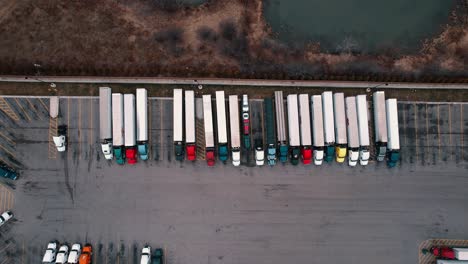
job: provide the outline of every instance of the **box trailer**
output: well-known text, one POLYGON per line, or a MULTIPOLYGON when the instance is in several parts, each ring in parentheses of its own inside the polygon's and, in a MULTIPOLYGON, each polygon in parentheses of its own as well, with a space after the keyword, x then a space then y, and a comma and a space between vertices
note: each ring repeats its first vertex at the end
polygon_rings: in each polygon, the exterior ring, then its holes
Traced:
POLYGON ((325 161, 330 162, 332 161, 335 155, 335 135, 334 120, 333 103, 333 99, 332 92, 327 91, 322 93, 322 100, 324 129, 325 149, 325 161))
POLYGON ((239 106, 238 95, 229 95, 229 106, 230 126, 231 146, 232 162, 234 166, 240 166, 241 146, 240 133, 239 106))
POLYGON ((468 260, 468 248, 453 248, 454 254, 455 254, 455 258, 459 260, 468 260))
POLYGON ((117 163, 121 165, 125 163, 124 137, 124 96, 120 93, 112 93, 112 119, 113 141, 113 155, 115 158, 117 163))
POLYGON ((250 127, 250 109, 249 104, 248 95, 244 94, 242 97, 242 122, 243 130, 242 128, 243 134, 243 141, 245 149, 249 149, 251 148, 250 127))
POLYGON ((203 95, 202 100, 203 98, 203 112, 204 118, 205 140, 205 148, 206 154, 205 156, 208 166, 214 166, 215 162, 215 147, 214 140, 213 123, 212 108, 211 95, 203 95))
POLYGON ((265 124, 267 144, 267 161, 270 166, 272 166, 276 164, 276 144, 275 125, 274 121, 275 121, 273 106, 273 102, 272 98, 269 98, 269 97, 264 99, 265 119, 265 124))
POLYGON ((139 158, 142 160, 148 160, 148 107, 147 90, 144 88, 136 88, 136 107, 137 113, 136 111, 137 129, 137 147, 139 158))
POLYGON ((100 136, 101 148, 105 158, 109 160, 113 158, 112 149, 112 97, 111 88, 107 87, 100 87, 99 92, 99 105, 100 127, 100 136))
POLYGON ((367 104, 366 95, 356 95, 356 102, 358 125, 359 137, 360 145, 359 158, 360 164, 364 166, 367 165, 370 157, 370 150, 369 152, 370 144, 369 134, 368 115, 368 109, 367 104))
POLYGON ((388 142, 387 129, 386 110, 385 95, 384 91, 378 91, 373 94, 373 99, 374 121, 375 137, 376 157, 377 161, 382 161, 386 158, 387 142, 388 142))
POLYGON ((174 89, 173 94, 173 133, 174 151, 176 158, 176 160, 181 161, 183 160, 185 155, 184 151, 183 124, 183 89, 174 89))
POLYGON ((310 113, 309 98, 307 94, 299 94, 299 102, 300 124, 300 129, 301 149, 301 153, 302 159, 304 164, 310 164, 312 157, 312 139, 311 130, 310 113))
POLYGON ((336 143, 335 151, 336 155, 336 161, 340 163, 344 162, 347 152, 347 148, 348 140, 347 138, 346 123, 345 102, 343 93, 336 93, 333 95, 334 101, 333 103, 334 109, 335 135, 336 143))
POLYGON ((311 100, 312 108, 311 106, 312 116, 313 142, 313 147, 314 165, 321 165, 323 161, 324 155, 324 149, 325 143, 324 139, 323 116, 322 97, 319 95, 311 96, 311 100))
POLYGON ((124 94, 124 116, 125 130, 124 134, 125 138, 125 154, 128 164, 134 164, 137 162, 136 155, 136 133, 135 110, 135 96, 132 94, 124 94))
POLYGON ((225 102, 225 96, 224 91, 216 91, 216 107, 217 111, 216 115, 217 119, 217 123, 218 151, 219 160, 225 162, 228 158, 228 139, 227 130, 225 102))
POLYGON ((397 104, 397 99, 387 99, 386 102, 387 123, 388 139, 387 149, 388 155, 387 163, 389 167, 394 167, 400 159, 400 152, 399 129, 398 113, 397 104))
POLYGON ((356 99, 353 95, 353 97, 346 97, 346 118, 348 145, 348 162, 349 166, 356 166, 359 158, 359 136, 358 127, 357 114, 356 103, 356 99))
POLYGON ((275 102, 276 118, 277 138, 278 152, 279 160, 284 163, 287 161, 288 152, 289 150, 287 138, 286 127, 286 123, 284 107, 283 91, 275 91, 275 102))
POLYGON ((299 117, 298 102, 298 98, 297 94, 291 94, 287 96, 288 119, 289 139, 290 157, 292 165, 297 165, 299 161, 300 149, 300 134, 299 117))
POLYGON ((187 157, 188 160, 192 161, 196 160, 196 136, 195 113, 195 100, 194 91, 185 91, 185 142, 187 157))

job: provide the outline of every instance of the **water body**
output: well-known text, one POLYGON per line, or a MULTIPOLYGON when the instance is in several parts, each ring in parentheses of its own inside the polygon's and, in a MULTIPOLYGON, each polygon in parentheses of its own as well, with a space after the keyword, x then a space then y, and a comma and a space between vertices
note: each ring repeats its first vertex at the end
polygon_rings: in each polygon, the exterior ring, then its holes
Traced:
POLYGON ((293 45, 303 45, 309 42, 319 42, 324 51, 335 52, 350 51, 364 53, 375 53, 389 48, 404 52, 414 52, 419 50, 421 46, 421 41, 434 36, 442 30, 442 26, 448 22, 449 15, 455 4, 455 0, 265 0, 264 14, 268 23, 279 39, 293 45))

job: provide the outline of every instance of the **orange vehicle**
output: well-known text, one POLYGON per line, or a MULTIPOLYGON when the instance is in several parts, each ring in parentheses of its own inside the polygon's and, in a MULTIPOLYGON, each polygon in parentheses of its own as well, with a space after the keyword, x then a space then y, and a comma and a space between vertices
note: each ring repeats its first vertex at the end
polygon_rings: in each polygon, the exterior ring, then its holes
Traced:
POLYGON ((81 254, 79 258, 79 264, 91 264, 92 254, 92 246, 88 244, 87 243, 83 249, 81 254))

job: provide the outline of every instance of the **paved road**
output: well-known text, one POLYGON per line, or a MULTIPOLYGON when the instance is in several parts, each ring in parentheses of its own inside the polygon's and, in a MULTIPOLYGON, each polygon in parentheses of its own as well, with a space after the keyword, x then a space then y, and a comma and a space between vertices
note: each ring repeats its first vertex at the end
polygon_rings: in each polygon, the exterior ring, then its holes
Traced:
MULTIPOLYGON (((0 126, 7 137, 0 136, 0 142, 7 151, 0 149, 0 158, 21 170, 21 179, 9 186, 14 198, 15 221, 1 228, 0 253, 3 263, 38 263, 47 241, 54 239, 69 242, 90 242, 96 247, 95 263, 136 263, 143 244, 165 248, 168 255, 167 263, 363 263, 416 263, 418 244, 429 237, 466 238, 468 233, 467 186, 468 136, 467 105, 449 104, 399 103, 402 141, 402 164, 394 169, 372 162, 369 166, 352 168, 334 163, 319 167, 280 165, 273 168, 245 166, 236 169, 228 162, 209 169, 204 161, 178 163, 172 157, 172 100, 150 100, 151 118, 151 156, 149 161, 132 166, 119 166, 104 160, 98 145, 98 100, 81 98, 60 100, 61 116, 58 122, 69 126, 69 152, 56 153, 49 149, 50 125, 47 115, 48 100, 30 99, 31 105, 24 99, 6 98, 12 110, 9 115, 0 110, 0 126), (11 117, 16 112, 18 121, 11 117)), ((252 112, 261 107, 253 103, 252 112)))

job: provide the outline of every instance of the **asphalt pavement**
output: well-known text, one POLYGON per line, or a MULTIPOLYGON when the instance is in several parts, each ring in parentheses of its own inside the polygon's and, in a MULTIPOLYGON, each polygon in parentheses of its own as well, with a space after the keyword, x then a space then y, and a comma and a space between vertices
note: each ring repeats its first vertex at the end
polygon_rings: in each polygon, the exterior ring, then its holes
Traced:
MULTIPOLYGON (((62 98, 60 102, 60 117, 55 123, 48 118, 48 98, 3 98, 11 111, 0 104, 0 160, 20 170, 20 179, 15 182, 2 181, 3 188, 7 188, 7 205, 14 211, 15 219, 0 229, 0 263, 39 263, 48 240, 56 240, 70 244, 77 242, 94 244, 94 263, 138 263, 141 249, 145 244, 165 249, 168 263, 257 263, 417 263, 419 243, 430 238, 466 238, 468 233, 467 187, 468 149, 468 104, 399 102, 402 162, 395 168, 389 170, 384 164, 373 161, 366 167, 351 168, 343 164, 332 163, 321 166, 287 165, 255 167, 252 158, 239 168, 219 162, 210 169, 203 160, 179 163, 173 158, 172 131, 172 99, 150 99, 150 159, 146 162, 139 161, 135 166, 123 166, 104 160, 99 144, 98 98, 62 98), (49 142, 56 125, 68 125, 69 144, 67 153, 57 153, 49 142)), ((257 122, 263 114, 261 100, 251 103, 252 128, 256 137, 264 132, 257 122)))

